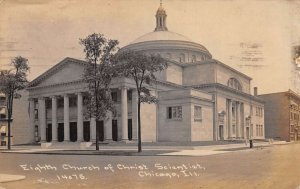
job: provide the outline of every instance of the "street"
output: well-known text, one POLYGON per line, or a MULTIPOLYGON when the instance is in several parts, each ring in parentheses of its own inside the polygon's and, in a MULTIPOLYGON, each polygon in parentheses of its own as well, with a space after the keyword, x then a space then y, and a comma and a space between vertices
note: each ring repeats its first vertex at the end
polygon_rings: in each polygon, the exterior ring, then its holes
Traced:
POLYGON ((252 150, 233 151, 229 153, 211 155, 198 157, 184 156, 114 156, 92 155, 61 155, 27 154, 0 153, 0 173, 5 174, 13 174, 27 176, 24 180, 4 183, 0 183, 0 187, 8 189, 61 188, 154 188, 218 188, 228 188, 232 189, 239 188, 262 188, 295 189, 300 186, 300 143, 295 143, 286 145, 277 145, 266 147, 255 148, 252 150))

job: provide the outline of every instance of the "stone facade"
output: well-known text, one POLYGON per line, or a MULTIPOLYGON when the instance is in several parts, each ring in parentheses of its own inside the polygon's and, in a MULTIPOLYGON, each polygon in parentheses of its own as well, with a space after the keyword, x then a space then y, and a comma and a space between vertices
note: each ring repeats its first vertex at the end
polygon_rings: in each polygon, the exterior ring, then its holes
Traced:
MULTIPOLYGON (((156 74, 158 81, 156 85, 148 88, 159 98, 159 104, 142 104, 141 108, 142 128, 142 141, 147 142, 167 141, 184 142, 222 140, 242 140, 252 138, 264 139, 264 104, 262 100, 250 94, 250 86, 251 78, 219 61, 213 59, 209 51, 202 45, 193 42, 181 35, 168 31, 166 24, 166 13, 161 6, 156 15, 157 24, 154 32, 149 33, 139 38, 120 50, 129 50, 140 51, 151 54, 159 54, 167 60, 169 68, 156 74), (254 109, 260 110, 257 114, 253 113, 254 109)), ((137 99, 134 82, 127 78, 115 78, 112 83, 112 95, 115 102, 116 112, 108 112, 107 118, 96 123, 95 119, 85 116, 86 108, 83 102, 87 88, 81 77, 87 62, 70 58, 66 58, 30 83, 29 88, 29 100, 30 128, 37 131, 35 136, 29 136, 33 138, 37 138, 42 142, 73 142, 77 141, 82 142, 95 141, 96 132, 99 132, 100 140, 109 142, 114 141, 120 141, 137 140, 137 99)))

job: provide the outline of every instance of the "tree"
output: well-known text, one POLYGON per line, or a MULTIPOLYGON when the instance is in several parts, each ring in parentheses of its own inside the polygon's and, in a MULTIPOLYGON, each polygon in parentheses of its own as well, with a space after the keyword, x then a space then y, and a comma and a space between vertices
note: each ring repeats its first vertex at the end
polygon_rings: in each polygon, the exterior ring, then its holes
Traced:
POLYGON ((142 52, 129 50, 125 50, 117 53, 114 59, 114 63, 119 72, 121 76, 132 78, 134 81, 136 86, 138 101, 137 103, 138 107, 138 152, 142 152, 141 137, 141 118, 140 113, 141 103, 157 103, 158 101, 157 97, 152 95, 151 94, 148 86, 151 86, 156 80, 155 73, 160 72, 167 68, 167 64, 166 60, 159 55, 148 55, 142 52))
MULTIPOLYGON (((96 122, 107 117, 106 116, 108 111, 113 111, 113 105, 111 97, 111 92, 110 87, 111 81, 114 76, 114 70, 112 66, 111 60, 114 54, 118 49, 118 41, 114 40, 106 39, 103 34, 94 34, 96 33, 90 35, 83 39, 80 39, 80 44, 84 46, 85 59, 86 59, 88 63, 85 69, 83 76, 83 80, 87 83, 88 87, 88 95, 84 103, 87 105, 87 114, 91 117, 95 118, 96 122)), ((99 135, 96 131, 96 150, 99 150, 99 135)))
POLYGON ((11 62, 12 69, 8 70, 4 70, 0 71, 0 92, 5 94, 6 98, 7 107, 8 137, 8 150, 12 149, 11 148, 11 126, 13 107, 13 102, 14 98, 20 98, 21 96, 18 92, 18 91, 23 89, 27 86, 28 82, 27 77, 27 73, 29 70, 28 61, 27 59, 20 56, 13 58, 11 62))

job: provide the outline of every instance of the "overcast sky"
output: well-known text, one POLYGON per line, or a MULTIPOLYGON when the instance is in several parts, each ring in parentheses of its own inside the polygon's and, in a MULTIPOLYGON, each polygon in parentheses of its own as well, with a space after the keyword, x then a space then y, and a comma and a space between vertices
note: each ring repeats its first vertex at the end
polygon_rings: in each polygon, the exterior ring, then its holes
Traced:
MULTIPOLYGON (((183 35, 194 41, 203 45, 210 51, 214 58, 252 77, 252 87, 258 86, 260 94, 287 90, 290 86, 292 77, 291 73, 290 47, 295 44, 299 44, 299 17, 298 10, 300 4, 296 1, 271 0, 267 1, 233 0, 163 0, 163 6, 167 12, 167 25, 169 30, 183 35)), ((92 33, 103 33, 106 37, 119 40, 122 47, 144 34, 153 31, 155 27, 155 14, 159 4, 159 0, 90 0, 84 1, 74 0, 0 0, 0 69, 6 68, 12 58, 20 55, 29 59, 31 70, 28 78, 32 80, 66 57, 84 59, 82 48, 79 44, 79 38, 83 38, 92 33)))

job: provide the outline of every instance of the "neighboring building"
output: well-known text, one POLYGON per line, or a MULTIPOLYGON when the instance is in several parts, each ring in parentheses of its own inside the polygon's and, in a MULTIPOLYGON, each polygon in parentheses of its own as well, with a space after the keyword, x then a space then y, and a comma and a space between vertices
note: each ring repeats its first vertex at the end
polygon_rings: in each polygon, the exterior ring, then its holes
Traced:
MULTIPOLYGON (((28 99, 28 91, 24 90, 17 92, 23 96, 19 99, 14 99, 13 107, 13 111, 11 127, 11 143, 12 145, 33 143, 35 142, 32 137, 33 136, 33 132, 32 128, 29 123, 28 104, 29 104, 28 99)), ((2 92, 0 95, 0 145, 2 146, 6 146, 7 144, 8 135, 7 120, 8 119, 7 114, 7 106, 6 97, 2 92)))
POLYGON ((299 120, 300 112, 300 96, 296 93, 291 90, 290 91, 259 95, 260 98, 264 99, 265 103, 265 126, 266 138, 271 138, 280 140, 291 141, 295 141, 300 140, 300 118, 299 120))
MULTIPOLYGON (((122 50, 130 49, 147 53, 156 53, 167 59, 169 67, 165 71, 157 73, 158 83, 150 88, 153 94, 159 98, 159 104, 142 104, 141 110, 142 126, 142 141, 152 142, 157 141, 201 141, 224 140, 238 140, 250 138, 264 138, 264 105, 262 100, 250 94, 250 77, 214 59, 208 50, 203 46, 194 42, 179 34, 168 31, 166 24, 166 12, 160 5, 156 15, 156 26, 155 31, 142 36, 123 48, 122 50), (262 131, 260 133, 254 129, 257 124, 262 131)), ((98 131, 101 141, 137 140, 137 112, 135 84, 131 79, 125 78, 115 79, 112 84, 112 97, 115 102, 116 112, 109 114, 107 119, 96 123, 95 118, 84 117, 85 107, 83 103, 87 89, 86 85, 81 78, 87 62, 70 58, 66 58, 31 82, 28 89, 29 95, 30 128, 38 133, 42 142, 49 141, 94 141, 98 131)))
POLYGON ((7 115, 6 102, 6 98, 4 94, 2 93, 0 93, 0 146, 6 146, 7 142, 7 115))

